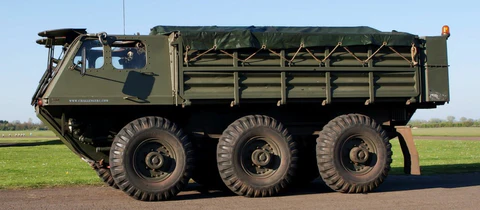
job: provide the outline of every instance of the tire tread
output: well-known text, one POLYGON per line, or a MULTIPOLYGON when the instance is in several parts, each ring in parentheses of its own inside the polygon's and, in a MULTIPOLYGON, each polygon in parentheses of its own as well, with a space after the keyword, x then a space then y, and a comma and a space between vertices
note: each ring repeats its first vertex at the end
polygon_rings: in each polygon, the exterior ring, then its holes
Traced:
POLYGON ((317 139, 317 160, 320 176, 329 187, 333 190, 345 193, 365 193, 376 189, 385 179, 387 177, 390 170, 390 163, 392 162, 391 155, 392 157, 391 145, 385 131, 382 127, 369 117, 361 114, 349 114, 339 116, 330 121, 323 129, 317 139), (386 149, 386 163, 380 175, 370 182, 364 183, 351 183, 344 179, 339 171, 335 169, 334 158, 334 151, 336 140, 344 131, 353 126, 364 126, 374 130, 381 137, 386 149))
POLYGON ((193 168, 193 150, 190 143, 187 138, 179 128, 168 120, 163 118, 150 116, 151 117, 144 117, 133 121, 126 125, 117 135, 114 140, 110 153, 110 159, 112 176, 116 183, 118 184, 119 188, 132 197, 138 200, 147 201, 156 201, 167 200, 175 196, 188 184, 193 168), (142 189, 136 188, 127 178, 125 168, 123 164, 124 153, 129 142, 135 134, 142 131, 153 127, 162 129, 175 135, 180 141, 186 156, 185 159, 186 162, 185 169, 178 180, 172 187, 154 192, 142 191, 142 189))
POLYGON ((217 162, 220 174, 225 185, 234 193, 248 197, 264 197, 276 195, 286 188, 289 184, 291 182, 292 176, 295 172, 297 161, 297 153, 296 144, 292 137, 280 122, 270 117, 262 115, 249 115, 239 119, 234 122, 224 131, 217 147, 217 162), (277 182, 271 186, 265 187, 255 187, 250 185, 249 183, 239 179, 234 169, 232 157, 232 151, 238 137, 244 132, 251 128, 260 126, 270 127, 282 135, 284 139, 285 139, 291 153, 289 167, 283 177, 277 182))

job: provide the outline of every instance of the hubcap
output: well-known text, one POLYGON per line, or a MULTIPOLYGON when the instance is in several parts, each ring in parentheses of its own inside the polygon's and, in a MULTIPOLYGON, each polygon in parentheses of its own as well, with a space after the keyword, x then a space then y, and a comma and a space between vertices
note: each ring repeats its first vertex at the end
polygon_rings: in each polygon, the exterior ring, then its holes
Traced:
POLYGON ((260 149, 256 149, 252 154, 252 161, 255 165, 260 166, 264 166, 268 165, 271 159, 271 155, 267 151, 260 149))
POLYGON ((368 150, 362 147, 355 147, 351 149, 350 154, 350 159, 355 163, 364 163, 368 160, 369 156, 369 154, 368 150))
POLYGON ((158 169, 162 167, 164 162, 164 158, 163 157, 159 152, 156 151, 148 153, 145 159, 146 164, 149 168, 154 169, 158 169))
POLYGON ((243 147, 241 154, 241 163, 244 170, 249 176, 260 178, 265 178, 270 176, 277 171, 280 166, 281 158, 280 149, 276 142, 269 138, 256 136, 249 139, 243 147))
POLYGON ((175 169, 176 163, 176 156, 175 152, 173 148, 167 141, 163 139, 150 138, 145 140, 136 148, 134 155, 134 168, 138 175, 146 179, 154 181, 161 181, 166 179, 172 174, 175 169))
POLYGON ((341 158, 341 163, 344 169, 356 175, 362 175, 372 170, 375 165, 377 161, 377 150, 373 141, 368 138, 364 136, 359 135, 355 135, 346 139, 342 144, 341 149, 342 153, 341 158))

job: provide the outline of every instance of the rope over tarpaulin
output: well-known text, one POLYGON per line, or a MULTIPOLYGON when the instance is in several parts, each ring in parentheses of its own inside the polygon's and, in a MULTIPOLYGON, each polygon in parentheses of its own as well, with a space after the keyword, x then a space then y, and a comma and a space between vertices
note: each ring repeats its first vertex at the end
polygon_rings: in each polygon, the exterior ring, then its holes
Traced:
POLYGON ((376 45, 381 46, 386 43, 385 47, 404 46, 410 46, 416 42, 417 36, 412 34, 400 32, 384 32, 368 27, 253 27, 235 27, 225 26, 221 27, 215 26, 156 26, 151 29, 150 35, 168 35, 174 32, 178 32, 182 38, 183 46, 190 46, 190 50, 208 50, 215 46, 217 50, 228 50, 248 48, 261 49, 263 45, 268 49, 278 50, 281 49, 297 49, 302 42, 304 48, 324 47, 329 46, 335 47, 338 43, 342 43, 342 47, 365 45, 376 45))
MULTIPOLYGON (((267 49, 265 45, 264 45, 246 58, 242 59, 224 50, 217 50, 220 52, 231 57, 236 60, 245 63, 254 56, 258 53, 263 50, 267 50, 273 54, 280 57, 282 60, 286 61, 291 65, 295 58, 302 49, 306 50, 312 58, 320 64, 324 63, 342 44, 340 41, 333 49, 325 58, 321 60, 314 55, 308 48, 305 48, 303 42, 292 57, 291 59, 288 59, 284 56, 271 49, 267 49)), ((400 53, 390 46, 388 48, 406 61, 412 66, 416 66, 418 63, 415 59, 417 54, 417 50, 416 46, 412 42, 410 53, 411 52, 411 60, 408 59, 400 53)), ((380 52, 383 47, 388 45, 385 41, 378 49, 365 60, 362 60, 351 51, 345 46, 342 48, 347 52, 361 64, 362 66, 375 57, 376 54, 380 52)), ((186 63, 194 61, 212 51, 216 51, 217 47, 216 45, 209 49, 196 55, 195 57, 191 58, 188 57, 190 48, 191 47, 187 45, 185 48, 184 58, 184 62, 186 63)))

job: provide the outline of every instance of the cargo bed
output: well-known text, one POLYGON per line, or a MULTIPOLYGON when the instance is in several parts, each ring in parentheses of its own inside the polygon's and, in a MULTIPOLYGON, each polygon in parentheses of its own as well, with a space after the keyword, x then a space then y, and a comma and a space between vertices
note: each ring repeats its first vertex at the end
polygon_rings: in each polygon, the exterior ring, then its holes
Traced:
MULTIPOLYGON (((151 35, 164 35, 170 37, 171 67, 173 90, 178 93, 177 102, 189 104, 195 101, 208 101, 214 104, 214 99, 230 100, 231 106, 256 99, 264 101, 274 101, 281 105, 301 99, 302 102, 319 101, 324 105, 336 102, 363 101, 366 105, 380 101, 409 103, 433 101, 442 102, 448 101, 448 91, 442 83, 429 83, 431 77, 448 78, 448 69, 431 71, 429 76, 427 73, 429 68, 425 60, 427 39, 433 42, 446 42, 445 37, 422 38, 408 33, 392 32, 383 32, 367 27, 201 27, 189 27, 157 26, 152 29, 151 35), (441 97, 430 97, 427 91, 441 88, 441 97), (433 88, 425 87, 425 85, 432 85, 433 88)), ((446 59, 436 55, 437 63, 443 63, 440 68, 447 68, 446 59)), ((441 50, 432 53, 443 54, 441 50)))

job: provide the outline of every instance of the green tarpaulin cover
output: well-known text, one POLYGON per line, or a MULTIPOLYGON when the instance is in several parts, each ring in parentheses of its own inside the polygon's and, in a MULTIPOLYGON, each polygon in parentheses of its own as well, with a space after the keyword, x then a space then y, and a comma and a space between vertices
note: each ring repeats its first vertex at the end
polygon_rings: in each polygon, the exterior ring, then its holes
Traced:
POLYGON ((174 32, 180 32, 184 46, 188 46, 194 50, 206 50, 211 48, 215 45, 219 49, 230 49, 253 48, 259 49, 263 46, 269 49, 296 49, 302 44, 307 48, 311 47, 334 46, 341 42, 343 46, 368 45, 381 45, 385 42, 387 46, 411 46, 415 41, 417 36, 412 34, 400 32, 382 32, 373 28, 361 26, 363 27, 258 27, 252 26, 248 27, 234 26, 156 26, 151 29, 150 35, 168 35, 174 32))

